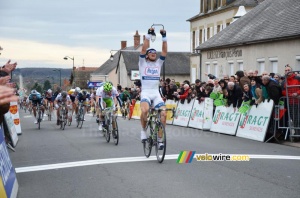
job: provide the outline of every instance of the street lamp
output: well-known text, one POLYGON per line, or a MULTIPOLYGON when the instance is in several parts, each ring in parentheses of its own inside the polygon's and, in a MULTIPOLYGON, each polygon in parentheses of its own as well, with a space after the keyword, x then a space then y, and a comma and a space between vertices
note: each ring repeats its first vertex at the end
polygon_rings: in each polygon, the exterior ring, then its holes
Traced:
POLYGON ((112 53, 114 51, 118 52, 119 51, 121 50, 110 50, 111 56, 110 55, 110 59, 112 62, 114 58, 112 57, 114 57, 112 53))
POLYGON ((61 86, 61 69, 56 69, 52 71, 58 71, 60 75, 60 88, 61 86))
MULTIPOLYGON (((76 82, 75 81, 74 77, 75 79, 74 72, 74 66, 75 68, 74 63, 74 55, 73 58, 68 56, 66 56, 65 55, 64 60, 68 60, 68 58, 72 60, 73 62, 72 74, 73 78, 73 82, 76 82)), ((72 78, 72 77, 71 76, 71 78, 72 78)), ((73 83, 73 84, 74 84, 75 83, 73 83)), ((71 85, 72 87, 72 84, 71 85)))

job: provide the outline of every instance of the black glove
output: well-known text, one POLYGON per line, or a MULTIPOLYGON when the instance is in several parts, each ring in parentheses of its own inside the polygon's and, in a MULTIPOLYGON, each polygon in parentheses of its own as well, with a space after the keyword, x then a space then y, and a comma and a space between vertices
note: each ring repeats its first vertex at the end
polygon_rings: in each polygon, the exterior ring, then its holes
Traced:
POLYGON ((257 109, 258 105, 258 104, 255 105, 257 109))
POLYGON ((148 29, 148 34, 149 34, 153 35, 154 33, 154 29, 148 29))
POLYGON ((165 30, 161 30, 160 33, 162 36, 162 37, 166 37, 166 31, 165 30))
POLYGON ((270 98, 266 101, 269 102, 270 102, 270 98))

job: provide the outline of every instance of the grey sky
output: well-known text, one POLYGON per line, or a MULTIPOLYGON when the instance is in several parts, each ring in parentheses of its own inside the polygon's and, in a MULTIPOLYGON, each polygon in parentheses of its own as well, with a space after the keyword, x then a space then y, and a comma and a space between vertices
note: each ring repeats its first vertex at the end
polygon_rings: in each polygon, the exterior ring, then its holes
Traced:
MULTIPOLYGON (((0 62, 4 64, 9 58, 18 62, 18 67, 71 67, 72 62, 62 59, 66 55, 75 57, 75 66, 82 66, 84 60, 84 66, 99 66, 110 57, 110 49, 120 49, 120 40, 127 40, 127 46, 133 46, 133 36, 138 29, 140 36, 145 35, 147 30, 153 23, 164 24, 168 38, 169 51, 189 51, 190 47, 190 38, 189 23, 185 21, 199 12, 199 0, 187 1, 162 0, 142 1, 138 0, 116 1, 90 0, 17 0, 6 1, 2 0, 0 4, 0 46, 5 50, 1 51, 0 62)), ((158 35, 157 40, 151 45, 159 50, 161 47, 161 39, 158 35)))

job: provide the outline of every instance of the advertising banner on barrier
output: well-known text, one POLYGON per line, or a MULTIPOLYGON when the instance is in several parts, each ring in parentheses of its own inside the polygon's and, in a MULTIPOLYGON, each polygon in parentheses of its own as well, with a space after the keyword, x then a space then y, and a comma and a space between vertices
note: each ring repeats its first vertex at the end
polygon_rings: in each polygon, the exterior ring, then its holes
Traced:
POLYGON ((271 99, 270 102, 265 101, 265 102, 259 104, 258 107, 254 106, 252 106, 248 113, 244 115, 241 116, 236 136, 245 138, 259 141, 264 142, 271 115, 273 107, 273 102, 271 99))
POLYGON ((200 129, 203 129, 203 125, 205 118, 204 113, 204 109, 205 103, 203 102, 199 103, 196 99, 195 101, 191 112, 191 116, 189 121, 188 126, 189 127, 200 129))
POLYGON ((5 114, 4 117, 5 122, 8 128, 9 133, 12 141, 13 147, 16 147, 18 140, 18 138, 15 126, 12 118, 10 113, 9 112, 5 114))
MULTIPOLYGON (((168 100, 164 103, 166 104, 166 108, 170 108, 170 109, 174 108, 176 111, 177 106, 177 102, 176 102, 173 100, 168 100)), ((166 123, 168 124, 172 124, 173 122, 172 113, 171 111, 167 111, 166 123)))
MULTIPOLYGON (((16 174, 13 167, 7 150, 7 146, 5 141, 4 134, 2 128, 0 128, 0 170, 1 177, 4 187, 6 193, 6 197, 10 198, 14 198, 17 197, 18 187, 18 183, 16 178, 16 174)), ((0 186, 0 195, 1 193, 1 188, 0 186)))
POLYGON ((140 119, 141 112, 140 105, 140 101, 137 101, 134 106, 133 113, 132 114, 132 118, 135 119, 140 119))
POLYGON ((20 119, 18 106, 17 102, 11 102, 10 105, 9 113, 10 113, 14 124, 16 129, 17 134, 20 135, 22 134, 21 128, 21 124, 20 119))
POLYGON ((229 107, 222 106, 218 106, 217 108, 216 106, 215 113, 213 119, 212 125, 210 131, 215 132, 231 135, 235 135, 237 130, 238 125, 240 116, 240 113, 231 106, 229 107))
POLYGON ((187 127, 188 125, 188 124, 192 110, 193 106, 195 100, 191 100, 189 104, 187 101, 188 100, 185 100, 183 105, 179 100, 177 107, 176 112, 174 116, 173 125, 183 126, 187 127))
POLYGON ((213 99, 209 98, 205 98, 204 105, 204 115, 203 130, 209 130, 211 128, 213 117, 213 99))

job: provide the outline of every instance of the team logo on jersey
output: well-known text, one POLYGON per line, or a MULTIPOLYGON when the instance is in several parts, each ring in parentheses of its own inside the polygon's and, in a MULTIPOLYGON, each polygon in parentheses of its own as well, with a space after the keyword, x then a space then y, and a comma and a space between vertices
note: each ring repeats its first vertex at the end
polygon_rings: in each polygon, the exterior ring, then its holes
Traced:
POLYGON ((145 75, 148 76, 159 76, 160 75, 159 70, 159 68, 157 67, 146 67, 145 70, 145 75))

